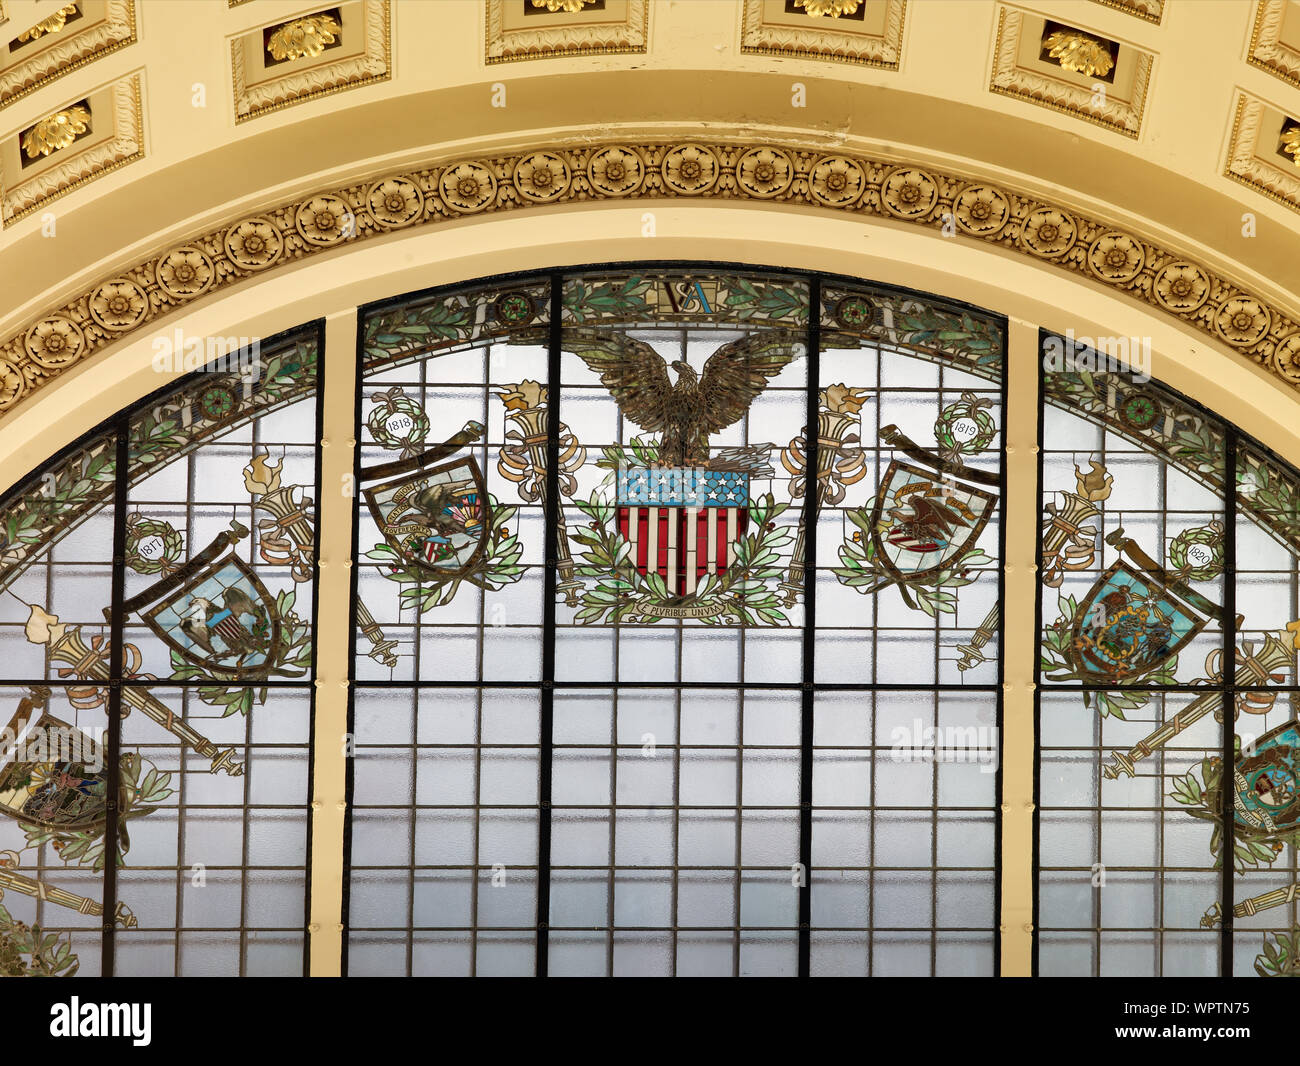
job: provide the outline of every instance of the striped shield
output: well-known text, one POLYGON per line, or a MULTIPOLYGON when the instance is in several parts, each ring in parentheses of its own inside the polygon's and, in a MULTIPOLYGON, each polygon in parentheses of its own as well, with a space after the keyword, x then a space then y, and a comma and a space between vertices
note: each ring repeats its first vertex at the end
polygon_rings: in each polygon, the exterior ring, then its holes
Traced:
POLYGON ((674 596, 693 596, 702 577, 725 572, 734 560, 735 544, 748 528, 749 480, 748 473, 701 468, 637 467, 618 471, 617 520, 620 534, 630 543, 636 570, 643 575, 658 573, 674 596))

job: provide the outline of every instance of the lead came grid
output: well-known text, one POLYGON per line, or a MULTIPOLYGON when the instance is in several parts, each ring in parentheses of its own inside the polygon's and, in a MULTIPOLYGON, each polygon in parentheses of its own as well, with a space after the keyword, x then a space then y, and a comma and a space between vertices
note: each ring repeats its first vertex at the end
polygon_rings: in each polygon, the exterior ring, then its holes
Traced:
MULTIPOLYGON (((1040 667, 1036 968, 1043 975, 1205 976, 1219 973, 1227 965, 1222 933, 1201 923, 1208 905, 1223 898, 1227 880, 1211 853, 1211 836, 1231 821, 1222 808, 1193 819, 1175 794, 1175 783, 1210 759, 1231 760, 1232 736, 1210 713, 1134 764, 1132 775, 1117 770, 1116 753, 1128 753, 1157 727, 1214 693, 1231 706, 1232 670, 1216 682, 1211 667, 1230 656, 1234 631, 1211 616, 1202 632, 1179 653, 1177 671, 1119 689, 1060 678, 1061 662, 1040 667), (1143 706, 1124 706, 1137 693, 1146 695, 1143 706)), ((1160 566, 1176 571, 1166 552, 1173 538, 1216 521, 1233 529, 1232 501, 1196 482, 1171 463, 1113 430, 1053 406, 1045 406, 1042 419, 1042 500, 1061 508, 1068 499, 1062 492, 1093 493, 1099 515, 1086 521, 1098 530, 1098 554, 1086 567, 1067 573, 1059 588, 1042 587, 1040 614, 1043 629, 1071 613, 1058 599, 1066 595, 1082 605, 1103 570, 1121 557, 1117 542, 1126 536, 1160 566), (1098 477, 1082 482, 1095 460, 1114 481, 1103 488, 1098 477)), ((1126 375, 1097 373, 1101 393, 1113 388, 1122 396, 1167 395, 1126 375)), ((1233 584, 1220 578, 1193 582, 1196 591, 1221 605, 1225 618, 1234 615, 1233 584)), ((1204 475, 1222 483, 1225 466, 1231 469, 1234 439, 1230 430, 1225 455, 1204 475)), ((1231 535, 1223 556, 1228 573, 1234 572, 1231 535)), ((1191 405, 1171 395, 1163 402, 1181 411, 1191 405)), ((1122 556, 1141 571, 1141 565, 1131 550, 1122 556)))
MULTIPOLYGON (((781 974, 855 972, 990 973, 996 969, 994 848, 998 698, 997 639, 987 645, 992 670, 983 689, 939 680, 938 653, 928 683, 873 684, 874 676, 816 679, 798 646, 806 607, 793 607, 794 629, 724 631, 677 619, 646 627, 583 627, 561 598, 536 602, 559 578, 541 567, 540 505, 512 520, 532 534, 522 629, 553 612, 555 643, 533 628, 511 674, 495 673, 488 648, 495 593, 454 604, 452 624, 370 611, 400 636, 420 630, 421 638, 391 674, 362 659, 356 691, 347 957, 350 974, 781 974), (934 751, 935 726, 985 729, 987 755, 934 751), (906 759, 892 725, 931 729, 906 759), (797 861, 813 864, 800 890, 797 861)), ((587 449, 587 464, 575 469, 581 500, 595 483, 602 440, 622 445, 645 432, 623 418, 606 390, 572 352, 536 350, 530 333, 523 345, 497 340, 368 377, 361 383, 366 396, 395 385, 427 402, 433 442, 474 416, 488 428, 487 445, 475 447, 494 497, 518 507, 513 488, 493 473, 505 427, 495 394, 529 369, 541 383, 563 374, 557 416, 587 449), (443 422, 437 398, 460 398, 443 422)), ((800 358, 797 381, 771 383, 745 418, 712 446, 774 443, 774 495, 788 500, 779 451, 807 420, 811 392, 800 358)), ((744 330, 640 323, 618 328, 669 358, 686 356, 698 370, 711 352, 744 330)), ((1000 422, 1000 388, 944 368, 943 402, 971 386, 993 397, 1000 422)), ((870 361, 873 411, 879 407, 880 350, 853 353, 870 361)), ((362 428, 362 466, 393 456, 373 446, 362 428)), ((985 613, 983 599, 957 617, 971 632, 985 613)), ((362 562, 357 585, 363 600, 380 588, 362 562)), ((509 629, 521 602, 510 593, 497 622, 509 629)), ((777 521, 794 528, 807 501, 797 498, 777 521)), ((870 635, 851 608, 838 622, 870 635)), ((889 383, 905 403, 923 389, 889 383)), ((362 508, 361 551, 373 530, 362 508)), ((983 544, 1001 542, 995 518, 983 544)), ((890 352, 896 375, 909 357, 890 352)), ((830 548, 845 535, 836 519, 830 548)), ((566 499, 567 521, 581 517, 566 499)))
MULTIPOLYGON (((259 451, 269 451, 286 484, 298 484, 309 512, 320 493, 316 443, 320 436, 314 365, 320 345, 319 329, 311 325, 237 353, 231 363, 193 374, 114 417, 111 433, 87 438, 47 465, 56 477, 33 480, 36 497, 57 495, 61 470, 76 469, 91 486, 70 502, 92 504, 86 514, 60 503, 67 527, 48 554, 37 555, 12 584, 4 611, 11 704, 50 688, 49 713, 79 729, 100 729, 108 796, 123 795, 126 815, 86 838, 70 831, 38 845, 36 873, 48 892, 74 891, 132 919, 126 924, 37 900, 30 916, 15 890, 5 900, 15 918, 37 921, 49 932, 72 928, 81 975, 208 975, 301 974, 306 958, 306 890, 315 554, 310 541, 303 550, 301 583, 261 556, 264 514, 252 507, 243 469, 259 451), (199 696, 247 691, 226 675, 165 676, 180 664, 166 645, 123 606, 125 600, 192 559, 233 519, 249 531, 238 554, 273 593, 294 589, 305 644, 297 683, 274 676, 258 684, 246 714, 204 702, 199 696), (54 660, 24 632, 30 603, 59 617, 51 623, 50 644, 66 631, 99 656, 103 673, 80 678, 67 656, 54 660), (168 570, 137 574, 127 529, 139 517, 169 524, 168 570), (239 777, 213 772, 213 757, 200 755, 147 713, 200 733, 244 768, 239 777), (111 855, 118 846, 125 853, 122 865, 96 860, 96 851, 111 855), (101 452, 111 463, 92 478, 89 463, 101 452), (228 369, 255 365, 260 373, 250 377, 228 369)), ((15 515, 25 503, 20 492, 5 505, 15 515)))

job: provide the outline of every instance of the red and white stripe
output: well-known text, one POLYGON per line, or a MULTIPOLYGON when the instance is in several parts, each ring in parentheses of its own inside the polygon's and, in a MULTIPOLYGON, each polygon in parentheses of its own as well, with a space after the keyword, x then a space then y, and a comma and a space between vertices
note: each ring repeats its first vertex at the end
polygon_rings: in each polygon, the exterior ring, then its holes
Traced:
POLYGON ((676 596, 695 593, 700 577, 723 572, 735 561, 735 541, 747 530, 748 512, 741 508, 624 505, 618 508, 618 527, 621 534, 631 545, 634 564, 639 573, 657 572, 676 596))

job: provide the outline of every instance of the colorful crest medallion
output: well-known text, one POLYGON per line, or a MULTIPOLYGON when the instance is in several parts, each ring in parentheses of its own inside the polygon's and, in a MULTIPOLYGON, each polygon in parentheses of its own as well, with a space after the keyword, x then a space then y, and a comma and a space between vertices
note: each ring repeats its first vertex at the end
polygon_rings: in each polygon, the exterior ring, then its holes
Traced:
POLYGON ((86 733, 43 712, 33 721, 34 702, 24 699, 4 734, 0 757, 0 813, 23 823, 59 833, 102 827, 106 819, 108 786, 102 747, 86 733))
POLYGON ((1294 719, 1271 730, 1258 739, 1252 752, 1238 757, 1234 770, 1234 821, 1239 832, 1246 836, 1268 836, 1295 830, 1300 822, 1300 781, 1297 770, 1297 757, 1300 753, 1300 729, 1294 719))
POLYGON ((484 559, 491 522, 491 509, 481 472, 473 458, 466 457, 429 469, 406 474, 364 489, 365 500, 383 537, 404 561, 442 579, 451 580, 467 575, 484 559))
POLYGON ((1131 682, 1155 669, 1178 652, 1205 626, 1205 619, 1169 589, 1122 561, 1115 562, 1100 576, 1078 608, 1073 619, 1067 653, 1076 677, 1092 682, 1113 683, 1131 682))
POLYGON ((263 678, 276 664, 281 644, 281 624, 274 600, 255 573, 233 553, 200 566, 189 565, 175 575, 182 580, 167 583, 157 601, 141 614, 152 631, 189 662, 206 669, 243 678, 263 678))
POLYGON ((955 477, 893 459, 887 469, 870 518, 877 559, 894 580, 901 583, 923 581, 952 566, 974 546, 992 514, 997 501, 996 495, 960 481, 955 477))
POLYGON ((680 597, 693 595, 705 574, 723 574, 734 561, 736 543, 749 527, 749 473, 702 468, 656 467, 631 467, 619 471, 617 489, 617 530, 631 546, 630 560, 643 578, 657 572, 672 595, 680 597))

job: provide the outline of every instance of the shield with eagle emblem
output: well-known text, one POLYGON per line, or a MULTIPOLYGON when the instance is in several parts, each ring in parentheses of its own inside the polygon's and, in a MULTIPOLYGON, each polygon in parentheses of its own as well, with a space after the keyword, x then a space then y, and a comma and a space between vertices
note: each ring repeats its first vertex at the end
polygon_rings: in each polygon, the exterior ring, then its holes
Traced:
POLYGON ((431 469, 419 470, 366 488, 363 496, 383 538, 404 560, 442 579, 454 579, 471 572, 485 555, 491 522, 490 506, 481 471, 472 457, 463 457, 431 469))
POLYGON ((955 564, 973 548, 998 503, 996 496, 956 478, 893 459, 887 469, 875 501, 871 520, 876 557, 895 580, 902 582, 924 580, 955 564))
MULTIPOLYGON (((565 331, 564 346, 583 360, 614 398, 623 417, 654 436, 636 439, 632 448, 607 450, 621 453, 613 502, 619 543, 602 552, 606 559, 627 560, 641 577, 663 580, 638 602, 642 617, 705 617, 699 597, 724 589, 735 576, 737 549, 750 527, 751 509, 763 506, 763 493, 754 494, 752 480, 772 478, 771 444, 748 443, 718 447, 709 439, 742 421, 769 382, 805 353, 801 335, 786 329, 754 332, 728 341, 712 352, 699 369, 679 345, 665 345, 671 361, 643 339, 587 327, 565 331)), ((597 615, 604 600, 597 598, 587 605, 597 615)), ((676 294, 708 301, 706 292, 676 294)))
POLYGON ((1079 606, 1071 625, 1067 655, 1079 679, 1116 684, 1138 679, 1178 653, 1205 626, 1205 619, 1162 584, 1120 560, 1103 572, 1079 606))
POLYGON ((1244 836, 1267 836, 1295 829, 1300 820, 1300 777, 1297 770, 1297 757, 1300 753, 1300 728, 1295 720, 1290 720, 1266 733, 1257 740, 1251 752, 1242 754, 1236 761, 1234 772, 1234 821, 1244 836))
POLYGON ((195 560, 168 579, 134 600, 158 599, 141 614, 150 629, 189 662, 205 669, 247 679, 263 678, 275 666, 281 646, 281 622, 273 597, 249 566, 233 553, 210 563, 195 560))

